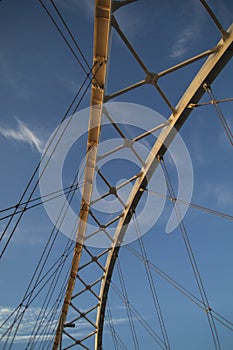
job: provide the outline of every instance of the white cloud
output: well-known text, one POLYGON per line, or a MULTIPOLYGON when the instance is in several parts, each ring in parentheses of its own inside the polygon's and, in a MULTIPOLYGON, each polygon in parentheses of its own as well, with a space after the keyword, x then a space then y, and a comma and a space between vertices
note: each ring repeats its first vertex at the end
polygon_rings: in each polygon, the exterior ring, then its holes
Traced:
POLYGON ((232 190, 227 187, 223 185, 216 185, 218 186, 214 186, 213 189, 217 202, 218 206, 223 207, 231 207, 232 205, 233 199, 233 195, 232 190))
POLYGON ((0 127, 0 134, 6 138, 24 142, 30 144, 30 147, 35 146, 38 151, 38 152, 42 153, 43 147, 43 142, 36 136, 34 132, 27 127, 26 124, 18 119, 16 119, 17 123, 17 127, 14 129, 0 127))
POLYGON ((177 40, 174 44, 171 49, 171 52, 170 57, 173 58, 178 58, 183 56, 187 51, 192 41, 192 39, 197 33, 197 27, 193 26, 188 28, 181 34, 180 33, 177 40))
POLYGON ((207 182, 203 184, 205 186, 201 186, 200 191, 199 191, 195 201, 197 201, 207 207, 209 206, 208 204, 210 200, 212 204, 210 209, 214 209, 222 211, 226 211, 227 214, 231 211, 233 199, 233 191, 230 186, 229 187, 227 183, 220 184, 212 182, 207 182))
POLYGON ((201 32, 204 18, 205 18, 203 9, 198 2, 192 1, 192 20, 187 23, 187 19, 183 26, 183 28, 177 36, 175 41, 171 48, 171 50, 170 57, 174 59, 183 57, 186 53, 193 45, 195 40, 197 40, 197 39, 201 32))
MULTIPOLYGON (((48 324, 48 320, 51 310, 49 307, 44 315, 46 317, 43 319, 41 318, 44 312, 44 310, 39 307, 29 307, 26 311, 20 324, 16 337, 14 338, 14 342, 20 342, 27 343, 33 335, 31 334, 33 329, 36 323, 39 316, 39 324, 41 324, 40 330, 42 333, 46 326, 46 328, 51 330, 41 338, 41 334, 36 335, 35 338, 39 340, 46 338, 48 341, 54 338, 53 330, 56 326, 58 322, 58 313, 56 318, 48 324)), ((3 322, 8 318, 15 309, 14 307, 0 306, 0 320, 1 332, 2 334, 7 331, 11 324, 14 319, 15 314, 2 326, 3 322)), ((81 319, 75 322, 77 328, 73 332, 71 331, 72 334, 78 336, 76 337, 86 336, 88 331, 91 329, 91 325, 85 320, 81 319)), ((11 335, 9 339, 11 341, 11 335)))
MULTIPOLYGON (((18 332, 14 340, 16 342, 26 342, 30 339, 31 335, 31 332, 41 311, 41 307, 31 307, 27 309, 25 314, 20 325, 18 332)), ((0 325, 9 317, 14 310, 14 308, 12 307, 4 306, 0 306, 0 325)), ((4 324, 5 325, 1 327, 2 334, 7 331, 8 327, 9 327, 13 320, 15 315, 13 315, 9 320, 9 321, 4 324)), ((52 334, 46 334, 45 337, 47 340, 52 339, 54 335, 52 334)), ((53 325, 57 324, 57 321, 53 321, 53 325)), ((46 323, 42 323, 42 329, 44 324, 46 323)), ((11 337, 9 337, 9 340, 11 340, 11 337)), ((4 341, 4 338, 1 340, 4 341)))
MULTIPOLYGON (((32 336, 36 341, 45 340, 51 340, 54 338, 54 334, 53 330, 56 326, 58 322, 58 318, 59 310, 57 316, 49 325, 46 317, 50 315, 51 310, 52 309, 48 308, 45 314, 45 319, 41 319, 41 314, 42 316, 44 310, 39 307, 29 307, 26 311, 21 321, 20 326, 14 340, 15 343, 27 343, 32 336), (37 323, 42 325, 39 332, 35 337, 31 334, 33 329, 36 323, 39 316, 39 323, 37 323), (40 330, 42 333, 45 328, 49 331, 41 337, 40 330)), ((93 326, 88 322, 84 319, 80 319, 75 322, 75 328, 69 330, 69 334, 78 339, 79 338, 84 337, 93 330, 93 326)), ((14 307, 0 305, 0 320, 1 334, 5 333, 10 326, 13 320, 14 320, 15 314, 10 317, 9 321, 2 326, 3 322, 10 316, 15 309, 14 307)), ((114 325, 120 325, 129 322, 127 317, 118 316, 113 318, 114 325)), ((73 311, 72 310, 69 317, 78 315, 73 311)), ((117 309, 125 309, 125 305, 121 308, 117 307, 117 309)), ((11 341, 12 339, 12 334, 8 340, 11 341)), ((134 321, 138 320, 133 316, 134 321)), ((3 337, 2 341, 3 343, 5 339, 3 337)))

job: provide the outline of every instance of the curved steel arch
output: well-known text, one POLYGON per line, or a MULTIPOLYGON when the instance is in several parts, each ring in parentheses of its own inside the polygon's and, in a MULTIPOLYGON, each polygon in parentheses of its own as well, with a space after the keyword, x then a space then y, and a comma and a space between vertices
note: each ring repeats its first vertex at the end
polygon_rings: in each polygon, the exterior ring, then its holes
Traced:
POLYGON ((227 32, 228 34, 225 40, 221 39, 217 46, 217 50, 207 59, 187 89, 177 105, 175 109, 175 113, 172 113, 168 120, 169 124, 164 127, 150 152, 146 161, 146 166, 141 169, 140 177, 136 181, 133 187, 127 202, 127 206, 123 213, 116 230, 114 238, 114 243, 108 255, 105 267, 105 273, 100 292, 100 306, 97 315, 97 331, 95 345, 95 350, 102 350, 102 342, 104 322, 106 304, 111 280, 116 260, 125 234, 129 223, 146 186, 151 177, 159 164, 159 160, 165 153, 175 136, 174 130, 179 130, 187 119, 192 110, 192 106, 196 104, 201 98, 205 92, 204 84, 211 84, 231 58, 233 54, 233 25, 231 25, 227 32))
MULTIPOLYGON (((120 249, 120 245, 123 240, 129 223, 146 186, 158 166, 159 160, 165 153, 175 136, 174 130, 179 130, 187 119, 192 110, 192 106, 196 104, 201 98, 205 92, 204 83, 211 84, 215 79, 233 55, 233 26, 231 26, 227 33, 214 50, 208 53, 209 57, 189 86, 168 120, 168 124, 164 127, 158 139, 152 148, 144 166, 132 189, 125 208, 116 230, 112 247, 108 254, 102 276, 102 281, 100 291, 98 298, 98 305, 93 308, 97 310, 95 329, 89 336, 95 335, 95 350, 101 350, 106 303, 112 276, 116 260, 120 249)), ((87 157, 87 163, 85 171, 85 183, 82 196, 82 201, 79 216, 81 220, 78 228, 76 244, 65 298, 53 346, 53 350, 57 350, 61 340, 61 336, 71 302, 83 246, 84 237, 90 207, 94 173, 95 168, 101 121, 102 108, 105 96, 106 76, 106 69, 109 51, 109 41, 111 14, 119 3, 111 0, 95 0, 95 7, 94 49, 93 58, 94 67, 93 72, 94 78, 92 84, 91 106, 97 105, 98 108, 91 112, 89 123, 87 150, 92 148, 93 152, 88 152, 87 157)), ((124 0, 122 4, 131 2, 136 0, 124 0)), ((81 344, 83 341, 77 340, 75 344, 81 344)), ((99 258, 92 256, 94 262, 99 258)), ((84 285, 86 288, 91 286, 84 285)))

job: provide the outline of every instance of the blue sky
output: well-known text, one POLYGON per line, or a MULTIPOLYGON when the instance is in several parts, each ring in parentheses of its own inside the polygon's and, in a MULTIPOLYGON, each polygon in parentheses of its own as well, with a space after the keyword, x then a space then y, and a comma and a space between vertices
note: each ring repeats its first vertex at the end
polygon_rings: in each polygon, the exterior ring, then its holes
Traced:
MULTIPOLYGON (((0 120, 1 189, 0 210, 16 204, 41 156, 44 145, 62 118, 68 106, 84 80, 85 75, 64 43, 38 1, 18 0, 9 1, 3 0, 0 4, 1 49, 0 56, 0 85, 1 97, 0 120)), ((219 33, 198 0, 178 1, 141 0, 119 10, 116 14, 120 26, 150 71, 158 72, 216 45, 220 37, 219 33)), ((194 177, 193 202, 212 209, 232 215, 233 190, 232 183, 232 148, 212 105, 196 108, 180 132, 192 159, 194 177)), ((233 318, 232 299, 233 286, 232 277, 232 221, 190 208, 184 221, 192 243, 211 305, 218 312, 232 322, 233 318)), ((0 317, 1 321, 20 303, 51 229, 52 225, 43 207, 38 207, 25 214, 0 264, 1 301, 0 317)), ((161 306, 163 310, 172 349, 214 349, 205 315, 173 288, 155 274, 161 306)), ((170 235, 165 235, 164 230, 172 208, 169 201, 156 225, 143 237, 148 256, 154 263, 197 296, 197 289, 178 228, 170 235)), ((93 21, 93 0, 56 0, 57 4, 90 65, 92 61, 93 21)), ((158 321, 151 306, 151 297, 143 298, 148 292, 144 268, 124 246, 120 255, 130 299, 148 322, 158 328, 158 321)), ((109 69, 108 94, 145 78, 143 72, 114 31, 112 37, 111 63, 109 69)), ((204 60, 161 79, 160 83, 175 106, 204 60)), ((113 101, 137 103, 155 110, 165 117, 169 118, 169 109, 152 86, 145 86, 121 96, 113 101)), ((128 328, 127 317, 124 305, 112 289, 109 294, 114 325, 129 349, 133 348, 128 328)), ((40 313, 43 300, 43 294, 35 300, 25 317, 18 335, 12 349, 22 349, 28 339, 36 315, 40 313)), ((212 86, 217 99, 232 97, 232 62, 230 62, 212 86)), ((225 29, 230 26, 233 16, 233 5, 231 0, 210 0, 209 3, 225 29)), ((68 185, 81 158, 73 149, 67 160, 64 172, 64 184, 68 185)), ((233 342, 233 333, 217 323, 222 349, 230 349, 233 342)), ((55 249, 49 259, 48 267, 58 258, 68 239, 59 233, 55 249)), ((152 340, 135 319, 140 345, 148 349, 154 346, 152 340)), ((232 130, 232 101, 220 106, 232 130)), ((105 349, 113 349, 110 333, 106 328, 104 341, 105 349)), ((89 90, 78 109, 89 107, 90 94, 89 90)), ((176 185, 176 171, 167 157, 169 171, 176 185)), ((79 208, 79 198, 75 198, 73 208, 79 208)), ((3 231, 8 220, 1 220, 0 226, 3 231)), ((119 277, 115 271, 114 280, 119 287, 119 277)), ((85 331, 86 324, 80 324, 79 332, 85 331)), ((138 241, 131 246, 139 252, 138 241)), ((82 308, 90 302, 82 299, 82 308)), ((122 175, 116 170, 116 179, 122 175)), ((204 96, 202 102, 210 99, 204 96)), ((90 275, 95 276, 95 271, 91 271, 90 275)), ((152 207, 149 215, 153 215, 152 207)))

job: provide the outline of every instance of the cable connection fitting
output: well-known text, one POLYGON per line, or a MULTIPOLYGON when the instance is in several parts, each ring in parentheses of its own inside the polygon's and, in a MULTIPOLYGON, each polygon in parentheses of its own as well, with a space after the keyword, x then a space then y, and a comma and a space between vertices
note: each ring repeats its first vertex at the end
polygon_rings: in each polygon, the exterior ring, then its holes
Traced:
POLYGON ((135 209, 134 208, 130 208, 130 210, 129 210, 131 215, 135 214, 135 209))
POLYGON ((208 92, 213 91, 211 89, 211 85, 207 83, 205 83, 204 82, 203 87, 206 92, 208 92))
POLYGON ((163 163, 163 156, 159 155, 156 156, 158 157, 156 157, 159 163, 160 162, 162 161, 163 163))
POLYGON ((187 108, 192 109, 198 107, 198 105, 194 103, 190 103, 187 107, 187 108))
POLYGON ((207 307, 203 310, 207 313, 208 313, 212 311, 213 310, 209 307, 207 307))
POLYGON ((211 100, 211 104, 214 105, 218 104, 218 103, 216 99, 212 99, 214 100, 211 100))

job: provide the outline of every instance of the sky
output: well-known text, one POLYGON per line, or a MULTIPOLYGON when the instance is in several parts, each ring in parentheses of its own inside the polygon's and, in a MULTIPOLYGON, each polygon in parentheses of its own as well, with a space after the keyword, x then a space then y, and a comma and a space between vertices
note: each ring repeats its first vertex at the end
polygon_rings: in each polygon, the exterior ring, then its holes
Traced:
MULTIPOLYGON (((1 106, 0 111, 0 134, 1 180, 0 210, 13 206, 17 203, 41 157, 46 143, 62 119, 75 95, 84 82, 85 73, 73 56, 39 2, 26 0, 1 0, 0 5, 0 75, 1 106)), ((151 72, 159 72, 215 46, 221 38, 219 32, 198 0, 179 1, 171 0, 158 1, 150 0, 140 0, 118 10, 115 14, 121 28, 143 61, 151 72)), ((232 147, 212 105, 195 108, 181 130, 180 133, 191 159, 194 178, 191 202, 232 216, 233 189, 232 182, 232 147)), ((189 207, 184 221, 208 296, 211 308, 233 323, 232 295, 233 291, 232 272, 232 220, 189 207)), ((0 262, 0 318, 1 324, 21 302, 36 267, 53 226, 43 206, 38 206, 24 214, 0 262)), ((214 349, 206 314, 151 269, 172 349, 214 349)), ((119 255, 120 267, 116 268, 113 275, 113 286, 108 293, 114 327, 128 350, 134 348, 126 308, 116 291, 121 285, 119 269, 123 270, 129 300, 146 321, 161 336, 158 319, 154 310, 145 267, 125 245, 119 255)), ((164 201, 164 208, 156 223, 143 237, 148 259, 199 298, 198 290, 178 226, 170 235, 164 232, 172 210, 171 201, 164 201)), ((92 65, 94 0, 56 0, 56 4, 64 17, 79 45, 88 63, 92 65)), ((111 37, 111 50, 108 74, 107 95, 145 78, 144 73, 114 30, 111 37)), ((203 60, 163 77, 159 82, 171 102, 175 106, 205 60, 203 60)), ((114 99, 114 102, 134 103, 152 109, 167 119, 171 113, 166 104, 152 86, 146 85, 114 99)), ((47 286, 32 302, 25 314, 11 349, 25 349, 37 317, 40 321, 44 306, 43 301, 48 290, 47 286)), ((61 182, 65 187, 69 186, 78 167, 81 180, 86 143, 84 134, 72 147, 64 163, 61 182)), ((115 185, 134 172, 139 171, 138 162, 126 160, 103 164, 103 168, 115 185)), ((212 87, 216 99, 232 98, 232 60, 217 78, 212 87)), ((233 22, 233 4, 231 0, 209 0, 208 3, 225 29, 233 22)), ((160 204, 161 198, 151 195, 152 203, 131 226, 131 230, 144 232, 145 226, 160 204)), ((132 318, 137 332, 140 349, 160 349, 133 313, 132 318)), ((69 240, 64 233, 60 233, 45 266, 45 272, 58 260, 69 240)), ((233 333, 216 320, 216 325, 222 349, 229 350, 233 343, 233 333)), ((57 296, 70 265, 69 258, 60 272, 61 278, 48 305, 48 312, 52 310, 52 303, 57 296)), ((165 160, 176 192, 178 186, 177 171, 171 156, 166 155, 165 160)), ((232 101, 219 105, 232 131, 232 101)), ((161 192, 161 168, 151 182, 150 191, 161 192)), ((123 131, 131 138, 137 134, 140 128, 128 126, 137 122, 128 119, 123 131)), ((111 333, 107 324, 104 333, 104 349, 114 349, 111 333)), ((79 106, 79 111, 90 106, 90 88, 87 81, 84 87, 87 91, 79 106)), ((78 328, 71 332, 81 336, 91 329, 85 321, 77 321, 78 328)), ((96 266, 84 272, 83 278, 94 280, 100 273, 96 266)), ((83 293, 79 306, 83 311, 93 303, 90 296, 83 293)), ((77 135, 88 120, 86 111, 76 123, 77 135)), ((107 136, 103 135, 101 141, 110 140, 115 137, 115 132, 106 126, 107 136)), ((80 198, 80 189, 72 204, 74 212, 79 212, 80 198)), ((0 226, 3 233, 9 219, 3 217, 10 212, 2 212, 0 226)), ((11 223, 1 244, 5 244, 16 221, 16 216, 11 223)), ((142 143, 143 147, 151 147, 154 138, 147 138, 142 143)), ((97 181, 98 193, 103 194, 106 189, 101 181, 97 181)), ((140 241, 128 245, 140 253, 140 241)), ((128 186, 120 195, 125 199, 132 187, 128 186)), ((46 4, 59 23, 51 4, 48 0, 46 4)), ((55 200, 50 202, 54 210, 60 206, 55 200)), ((56 326, 57 315, 51 323, 51 329, 56 326)), ((30 186, 31 190, 38 179, 38 173, 30 186)), ((147 199, 143 199, 138 211, 142 210, 147 199)), ((41 195, 37 186, 33 198, 41 195)), ((201 102, 209 102, 209 97, 205 95, 201 102)), ((68 319, 74 318, 76 313, 72 310, 68 319)), ((81 56, 77 53, 84 67, 88 69, 81 56)), ((54 165, 59 157, 59 153, 53 157, 54 165)), ((39 338, 34 348, 39 350, 40 342, 39 338)), ((88 257, 85 252, 82 258, 84 264, 88 257)), ((47 336, 50 341, 53 333, 49 330, 47 336)), ((102 250, 92 248, 96 255, 102 250)), ((56 275, 55 268, 51 272, 51 278, 56 275)), ((110 199, 105 204, 114 206, 110 199)), ((50 177, 51 183, 55 183, 54 177, 50 177)), ((4 325, 0 333, 5 331, 4 325)))

